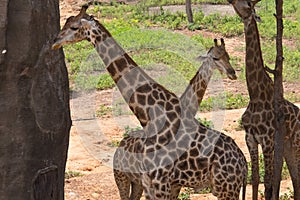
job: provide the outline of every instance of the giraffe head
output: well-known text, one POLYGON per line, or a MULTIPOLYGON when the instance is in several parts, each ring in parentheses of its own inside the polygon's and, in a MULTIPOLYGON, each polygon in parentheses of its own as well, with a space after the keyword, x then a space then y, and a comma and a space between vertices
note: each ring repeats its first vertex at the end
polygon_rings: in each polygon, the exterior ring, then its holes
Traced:
POLYGON ((64 45, 65 44, 75 43, 83 40, 87 40, 93 42, 91 43, 95 44, 95 40, 99 40, 103 37, 108 36, 110 36, 108 32, 105 29, 98 21, 94 19, 94 17, 87 14, 86 11, 88 7, 88 5, 83 5, 80 12, 77 16, 72 16, 68 18, 65 24, 60 32, 54 41, 54 44, 52 45, 52 49, 57 49, 64 45), (99 32, 99 27, 104 30, 102 31, 104 32, 99 32))
POLYGON ((230 58, 225 48, 225 43, 223 38, 221 38, 221 45, 218 45, 217 39, 214 39, 214 45, 215 46, 211 47, 206 56, 199 56, 197 59, 201 61, 207 60, 210 64, 209 65, 211 69, 212 70, 217 69, 222 73, 226 74, 228 77, 229 78, 233 80, 237 79, 237 77, 233 68, 230 63, 230 58))
POLYGON ((261 0, 228 0, 229 3, 233 5, 234 9, 239 16, 239 17, 243 19, 244 23, 246 21, 250 21, 253 19, 258 22, 262 21, 261 20, 260 18, 256 13, 254 8, 256 4, 257 3, 261 0))

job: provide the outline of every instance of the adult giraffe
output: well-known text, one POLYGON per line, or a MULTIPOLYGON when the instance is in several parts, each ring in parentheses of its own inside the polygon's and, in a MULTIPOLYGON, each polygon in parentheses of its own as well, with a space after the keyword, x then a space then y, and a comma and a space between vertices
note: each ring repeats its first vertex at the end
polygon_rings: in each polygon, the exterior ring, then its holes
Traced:
MULTIPOLYGON (((253 200, 258 199, 259 171, 259 160, 258 145, 261 145, 264 157, 265 173, 264 177, 265 195, 266 200, 273 198, 277 199, 279 194, 279 188, 273 188, 272 185, 274 157, 274 139, 275 127, 274 100, 274 86, 273 82, 265 70, 261 50, 259 34, 256 21, 261 19, 255 13, 254 5, 261 0, 228 0, 233 6, 239 17, 243 20, 246 46, 246 55, 245 59, 246 65, 246 78, 248 91, 250 98, 248 106, 242 117, 242 123, 246 132, 246 141, 250 154, 252 165, 252 178, 253 200)), ((286 129, 287 131, 284 142, 284 157, 287 163, 292 179, 294 190, 294 198, 300 200, 300 115, 299 108, 293 104, 285 100, 283 105, 286 122, 286 129)))
POLYGON ((140 122, 146 135, 141 142, 136 142, 132 149, 135 151, 139 161, 139 168, 142 175, 142 184, 145 191, 145 195, 146 199, 171 199, 171 192, 175 187, 178 188, 182 184, 191 187, 200 187, 203 182, 212 184, 212 193, 220 200, 231 199, 238 199, 239 195, 240 189, 245 183, 247 171, 247 162, 242 152, 231 138, 217 131, 209 129, 202 125, 192 116, 188 110, 183 110, 179 98, 174 94, 170 92, 150 78, 129 56, 116 42, 106 28, 91 16, 86 13, 87 6, 83 6, 79 14, 68 18, 66 23, 57 37, 53 45, 53 49, 57 49, 65 44, 78 42, 82 40, 87 40, 92 43, 106 66, 107 70, 115 82, 123 97, 140 122))

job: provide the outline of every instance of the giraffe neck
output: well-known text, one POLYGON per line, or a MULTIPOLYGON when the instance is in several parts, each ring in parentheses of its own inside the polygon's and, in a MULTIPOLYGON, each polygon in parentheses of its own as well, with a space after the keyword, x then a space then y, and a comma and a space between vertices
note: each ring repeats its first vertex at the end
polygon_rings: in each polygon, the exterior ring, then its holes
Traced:
POLYGON ((195 116, 198 110, 198 108, 201 103, 211 77, 213 73, 213 69, 210 67, 209 62, 205 60, 195 75, 191 80, 190 83, 180 98, 183 108, 184 111, 189 112, 190 116, 195 116))
POLYGON ((90 32, 90 40, 104 63, 108 72, 116 84, 121 94, 142 125, 146 124, 149 120, 146 115, 141 116, 142 111, 145 107, 146 102, 140 102, 135 98, 133 98, 134 94, 138 88, 145 86, 149 89, 151 84, 156 84, 156 82, 144 72, 115 40, 104 26, 102 26, 99 22, 95 21, 96 24, 90 32))
POLYGON ((265 70, 262 55, 258 30, 256 22, 253 17, 249 23, 244 22, 245 35, 246 47, 246 56, 245 60, 246 64, 246 78, 249 95, 252 102, 258 101, 262 101, 271 100, 273 93, 273 83, 271 79, 265 70))

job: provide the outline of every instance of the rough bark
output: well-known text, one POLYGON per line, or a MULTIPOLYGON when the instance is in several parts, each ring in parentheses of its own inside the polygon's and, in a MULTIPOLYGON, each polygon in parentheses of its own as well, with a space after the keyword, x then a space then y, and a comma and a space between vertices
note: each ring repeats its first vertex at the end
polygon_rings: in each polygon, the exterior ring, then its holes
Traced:
POLYGON ((282 76, 283 66, 283 54, 282 43, 283 27, 282 12, 283 0, 275 0, 276 8, 276 18, 277 28, 276 45, 276 49, 277 53, 274 74, 274 110, 276 118, 276 123, 274 141, 274 170, 273 193, 273 199, 279 199, 279 192, 283 162, 284 135, 286 134, 286 130, 284 113, 283 108, 284 99, 283 94, 282 76))
POLYGON ((63 51, 54 51, 50 50, 51 43, 59 30, 59 0, 33 0, 29 1, 19 0, 0 0, 0 54, 4 48, 7 52, 0 57, 0 199, 41 199, 45 200, 52 199, 64 199, 63 189, 64 185, 64 174, 69 138, 69 132, 71 124, 69 107, 68 80, 67 72, 64 61, 63 51))
POLYGON ((5 50, 6 40, 5 33, 6 33, 7 15, 7 10, 8 0, 0 0, 0 64, 3 63, 5 54, 5 50))

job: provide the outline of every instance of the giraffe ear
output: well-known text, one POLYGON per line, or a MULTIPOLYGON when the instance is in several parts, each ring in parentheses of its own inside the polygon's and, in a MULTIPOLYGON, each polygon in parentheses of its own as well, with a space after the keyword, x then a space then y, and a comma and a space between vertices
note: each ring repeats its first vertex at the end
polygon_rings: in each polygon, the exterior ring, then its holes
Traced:
POLYGON ((203 62, 204 60, 208 58, 208 56, 200 56, 196 57, 196 60, 199 61, 203 62))
POLYGON ((255 14, 254 13, 254 18, 256 22, 261 22, 262 21, 259 15, 255 14))
POLYGON ((225 43, 223 38, 219 39, 221 40, 221 45, 225 47, 225 43))

